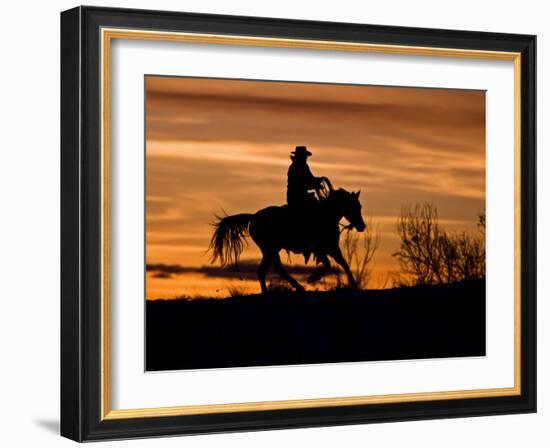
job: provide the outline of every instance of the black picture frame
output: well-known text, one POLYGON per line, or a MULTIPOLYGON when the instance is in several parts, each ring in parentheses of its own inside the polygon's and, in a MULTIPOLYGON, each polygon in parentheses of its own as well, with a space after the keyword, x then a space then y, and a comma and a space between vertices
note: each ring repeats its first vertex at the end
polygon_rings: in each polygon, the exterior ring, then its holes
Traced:
POLYGON ((91 7, 78 7, 61 13, 61 435, 79 441, 305 427, 536 412, 536 81, 536 36, 526 35, 274 19, 91 7), (101 398, 101 204, 100 37, 100 29, 104 27, 324 41, 387 44, 407 46, 469 49, 521 53, 521 316, 521 394, 510 396, 309 408, 118 419, 102 419, 101 398))

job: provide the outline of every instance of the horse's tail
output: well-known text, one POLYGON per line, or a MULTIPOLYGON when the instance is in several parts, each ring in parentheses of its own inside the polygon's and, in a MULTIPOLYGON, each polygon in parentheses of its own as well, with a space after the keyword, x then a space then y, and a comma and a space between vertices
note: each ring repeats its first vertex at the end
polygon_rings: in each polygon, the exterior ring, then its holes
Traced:
POLYGON ((213 262, 220 260, 222 267, 232 262, 236 263, 246 244, 245 237, 249 235, 249 227, 253 219, 254 215, 250 214, 237 214, 239 215, 226 216, 222 218, 217 217, 217 222, 214 224, 215 230, 210 243, 210 249, 212 253, 211 261, 213 262))

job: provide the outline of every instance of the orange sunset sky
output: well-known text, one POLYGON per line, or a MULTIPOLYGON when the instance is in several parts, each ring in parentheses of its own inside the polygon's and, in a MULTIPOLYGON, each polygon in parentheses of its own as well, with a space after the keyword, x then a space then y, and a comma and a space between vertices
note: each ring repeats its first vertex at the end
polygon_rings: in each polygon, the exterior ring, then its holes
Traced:
MULTIPOLYGON (((448 230, 476 231, 477 214, 485 210, 485 91, 480 91, 211 79, 146 76, 146 263, 178 265, 186 271, 176 275, 157 275, 147 272, 146 297, 150 299, 182 296, 224 296, 235 285, 247 292, 259 292, 259 284, 250 278, 218 274, 200 268, 210 266, 208 246, 215 214, 253 213, 267 205, 284 205, 289 154, 296 145, 306 145, 313 155, 308 162, 315 176, 328 176, 336 187, 361 191, 364 219, 372 219, 380 238, 380 246, 377 252, 373 287, 380 286, 389 273, 399 268, 392 254, 398 249, 399 241, 395 233, 396 220, 403 204, 431 201, 438 209, 441 223, 448 230)), ((260 258, 256 246, 251 242, 241 258, 246 261, 260 258)), ((303 263, 303 257, 281 255, 287 263, 303 263)))

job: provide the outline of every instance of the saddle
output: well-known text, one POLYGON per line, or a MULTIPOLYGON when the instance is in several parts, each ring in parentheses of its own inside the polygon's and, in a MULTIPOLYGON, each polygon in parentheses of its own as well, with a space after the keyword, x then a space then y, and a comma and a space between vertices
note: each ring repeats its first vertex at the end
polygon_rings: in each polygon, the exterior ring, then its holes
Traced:
POLYGON ((314 240, 315 230, 318 225, 320 203, 313 193, 308 193, 307 197, 298 202, 292 202, 286 206, 288 210, 290 221, 293 225, 293 232, 296 237, 297 244, 304 256, 304 260, 306 265, 314 251, 314 240))

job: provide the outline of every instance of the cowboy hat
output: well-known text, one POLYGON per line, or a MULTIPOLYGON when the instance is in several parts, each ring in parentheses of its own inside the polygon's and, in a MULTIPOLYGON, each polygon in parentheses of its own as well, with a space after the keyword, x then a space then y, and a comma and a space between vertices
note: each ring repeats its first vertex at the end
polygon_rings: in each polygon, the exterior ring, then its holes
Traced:
POLYGON ((294 151, 290 154, 297 155, 310 156, 313 154, 309 151, 308 151, 306 146, 296 146, 295 151, 294 151))

